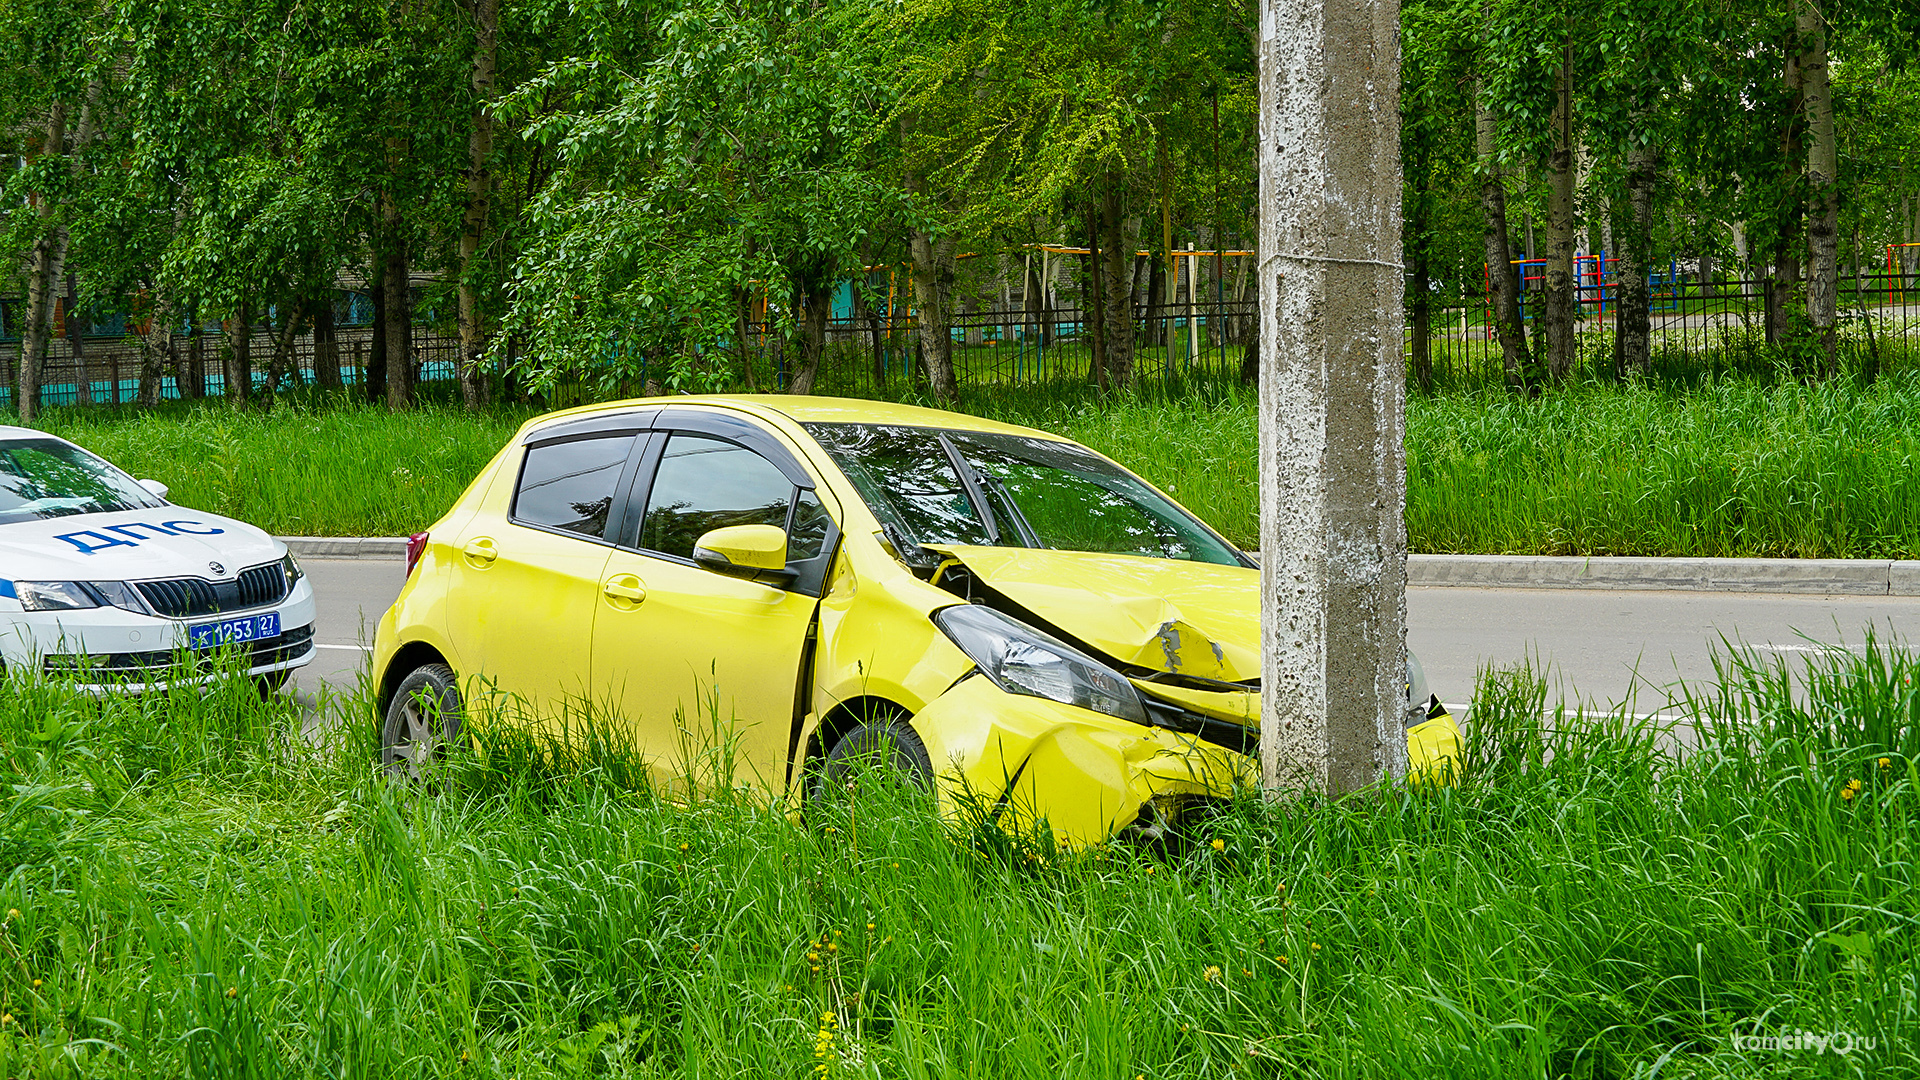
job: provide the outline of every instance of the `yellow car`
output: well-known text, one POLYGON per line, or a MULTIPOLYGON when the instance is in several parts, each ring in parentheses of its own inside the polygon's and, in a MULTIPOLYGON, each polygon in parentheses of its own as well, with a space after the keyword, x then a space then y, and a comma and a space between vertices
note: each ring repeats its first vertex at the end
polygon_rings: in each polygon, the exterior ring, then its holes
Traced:
MULTIPOLYGON (((798 797, 844 776, 862 756, 882 752, 935 791, 945 811, 984 806, 1012 826, 1045 821, 1064 842, 1085 843, 1132 831, 1156 837, 1193 801, 1218 799, 1257 779, 1260 662, 1259 571, 1241 551, 1145 481, 1080 444, 1043 432, 925 408, 841 399, 743 396, 628 401, 558 412, 529 421, 431 530, 411 538, 406 587, 378 625, 374 656, 387 768, 417 774, 468 724, 527 717, 553 735, 582 716, 619 728, 663 788, 699 787, 717 778, 798 797)), ((1458 730, 1410 664, 1407 731, 1414 770, 1441 768, 1456 755, 1458 730)))

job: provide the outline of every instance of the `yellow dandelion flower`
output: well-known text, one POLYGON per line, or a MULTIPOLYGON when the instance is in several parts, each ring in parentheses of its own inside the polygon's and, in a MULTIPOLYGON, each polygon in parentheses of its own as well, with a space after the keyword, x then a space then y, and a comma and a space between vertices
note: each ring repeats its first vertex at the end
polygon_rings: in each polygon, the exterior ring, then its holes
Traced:
POLYGON ((1841 791, 1842 800, 1851 801, 1862 788, 1861 782, 1857 779, 1850 779, 1841 791))
POLYGON ((1282 954, 1275 957, 1275 961, 1282 966, 1286 966, 1290 963, 1286 955, 1282 954))
POLYGON ((1877 764, 1879 768, 1883 770, 1888 770, 1891 766, 1891 759, 1885 756, 1878 758, 1877 764))
POLYGON ((38 989, 42 986, 42 980, 37 978, 31 981, 33 988, 38 989))
POLYGON ((20 919, 22 915, 18 908, 9 908, 6 916, 8 921, 12 921, 20 919))
POLYGON ((809 962, 818 961, 820 957, 819 953, 810 951, 806 957, 809 962))
POLYGON ((1148 875, 1154 875, 1156 871, 1156 868, 1152 866, 1145 867, 1145 873, 1148 875))
POLYGON ((838 948, 837 943, 829 943, 826 949, 830 952, 837 952, 838 948))
POLYGON ((868 922, 865 927, 868 932, 873 932, 876 928, 875 924, 871 922, 868 922))
POLYGON ((1211 841, 1212 848, 1217 852, 1225 851, 1226 843, 1223 838, 1216 838, 1211 841))
POLYGON ((1216 965, 1207 965, 1204 970, 1203 975, 1204 979, 1209 982, 1217 982, 1221 977, 1221 969, 1216 965))
POLYGON ((1321 951, 1321 945, 1317 942, 1310 943, 1310 950, 1316 953, 1321 951))
POLYGON ((233 1000, 237 995, 237 987, 230 986, 226 992, 226 997, 233 1000))
POLYGON ((684 842, 679 845, 679 851, 684 852, 682 853, 689 851, 690 845, 684 842))

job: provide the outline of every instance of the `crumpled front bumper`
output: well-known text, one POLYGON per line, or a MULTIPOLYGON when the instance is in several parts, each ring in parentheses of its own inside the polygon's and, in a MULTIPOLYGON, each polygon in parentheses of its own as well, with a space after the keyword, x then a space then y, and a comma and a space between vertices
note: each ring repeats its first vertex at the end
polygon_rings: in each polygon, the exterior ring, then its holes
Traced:
MULTIPOLYGON (((1075 847, 1101 842, 1147 816, 1152 819, 1192 797, 1222 799, 1259 784, 1258 758, 1163 727, 1148 727, 1045 699, 1007 693, 977 674, 964 679, 916 715, 913 726, 926 745, 937 775, 941 809, 951 816, 978 815, 1013 830, 1028 830, 1045 823, 1059 843, 1075 847)), ((1407 730, 1411 783, 1451 783, 1458 774, 1461 735, 1453 717, 1442 711, 1407 730)))
POLYGON ((986 678, 977 675, 964 679, 914 717, 914 727, 926 744, 938 778, 942 810, 950 814, 979 813, 1010 829, 1030 829, 1044 822, 1059 841, 1072 847, 1100 842, 1137 820, 1146 806, 1182 796, 1224 797, 1258 780, 1258 764, 1247 756, 1162 728, 1151 728, 1049 700, 1003 692, 986 678))

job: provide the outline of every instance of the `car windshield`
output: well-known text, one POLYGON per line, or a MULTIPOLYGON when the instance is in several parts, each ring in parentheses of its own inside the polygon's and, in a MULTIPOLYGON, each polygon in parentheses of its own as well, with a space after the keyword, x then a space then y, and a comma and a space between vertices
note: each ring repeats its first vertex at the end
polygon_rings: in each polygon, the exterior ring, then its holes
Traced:
POLYGON ((64 442, 51 439, 0 440, 0 525, 63 516, 155 507, 165 504, 108 462, 64 442))
POLYGON ((1077 444, 1018 436, 888 425, 818 423, 805 425, 846 474, 895 542, 1026 547, 1122 554, 1245 566, 1238 554, 1217 534, 1136 477, 1077 444))

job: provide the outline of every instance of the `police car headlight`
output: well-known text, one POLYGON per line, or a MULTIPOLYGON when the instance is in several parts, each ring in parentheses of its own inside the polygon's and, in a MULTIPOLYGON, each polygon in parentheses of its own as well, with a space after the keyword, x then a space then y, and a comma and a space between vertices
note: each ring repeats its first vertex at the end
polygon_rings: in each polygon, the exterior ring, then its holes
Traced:
POLYGON ((152 611, 138 591, 130 583, 115 581, 109 582, 87 582, 87 586, 103 603, 131 612, 152 615, 152 611))
POLYGON ((90 609, 101 606, 100 600, 82 582, 43 582, 15 581, 12 586, 25 611, 38 611, 90 609))
POLYGON ((935 623, 977 664, 981 671, 1003 691, 1057 701, 1142 724, 1148 722, 1143 704, 1132 684, 1123 675, 1067 644, 989 608, 977 605, 959 605, 934 612, 935 623))
POLYGON ((304 577, 304 572, 290 551, 281 561, 287 587, 290 591, 296 583, 304 577))

